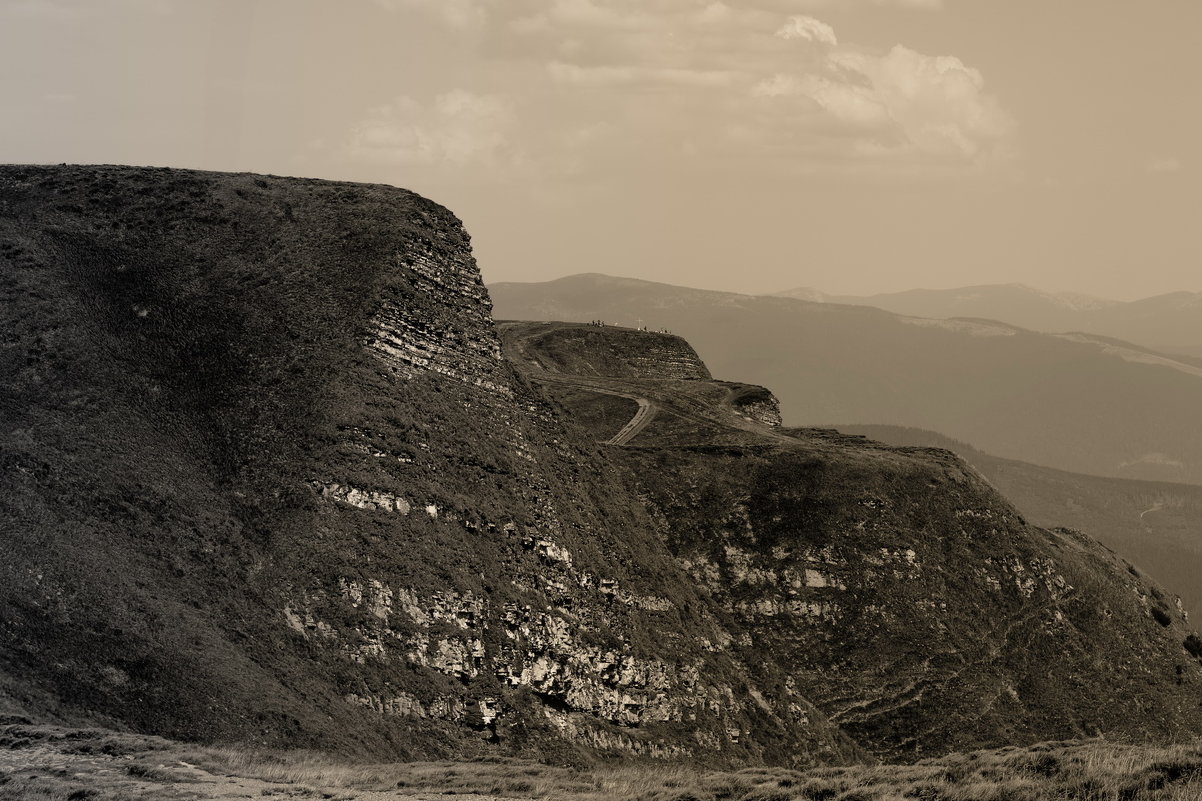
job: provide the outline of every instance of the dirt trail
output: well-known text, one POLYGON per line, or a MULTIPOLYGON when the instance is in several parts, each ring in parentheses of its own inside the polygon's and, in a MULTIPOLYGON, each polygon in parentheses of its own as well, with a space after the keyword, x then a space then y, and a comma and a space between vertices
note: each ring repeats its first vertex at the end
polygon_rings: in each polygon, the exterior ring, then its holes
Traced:
POLYGON ((611 438, 604 444, 625 445, 641 432, 653 418, 658 408, 652 399, 633 392, 616 389, 605 378, 593 378, 556 372, 547 369, 543 363, 529 353, 527 349, 527 336, 521 335, 504 339, 506 355, 514 365, 530 378, 538 382, 553 383, 578 389, 630 399, 638 403, 638 409, 631 419, 611 438))
POLYGON ((659 407, 652 399, 629 391, 623 391, 608 385, 604 379, 593 379, 551 372, 544 369, 540 373, 528 374, 534 380, 545 383, 551 383, 582 390, 630 399, 638 403, 638 409, 629 421, 613 436, 604 444, 625 445, 641 432, 654 417, 659 407))
POLYGON ((796 442, 795 438, 749 420, 738 414, 733 407, 734 390, 723 388, 718 398, 713 388, 723 386, 723 382, 702 380, 672 381, 649 379, 642 380, 561 372, 531 353, 528 344, 533 337, 544 334, 550 326, 584 324, 526 323, 511 322, 502 324, 502 342, 507 359, 528 378, 538 383, 551 384, 634 400, 638 405, 637 411, 605 444, 626 446, 648 427, 661 411, 704 428, 714 426, 745 431, 765 440, 796 442))

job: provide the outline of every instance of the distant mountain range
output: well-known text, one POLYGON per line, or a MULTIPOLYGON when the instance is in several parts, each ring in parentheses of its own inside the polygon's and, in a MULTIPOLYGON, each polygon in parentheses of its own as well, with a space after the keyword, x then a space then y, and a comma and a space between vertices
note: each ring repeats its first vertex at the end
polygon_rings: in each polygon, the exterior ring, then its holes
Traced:
POLYGON ((908 426, 939 431, 998 456, 1079 473, 1202 484, 1202 362, 1099 336, 1040 334, 1014 325, 983 320, 943 320, 915 317, 863 306, 700 290, 590 273, 542 283, 499 283, 490 287, 497 319, 594 320, 669 329, 687 338, 716 375, 775 388, 788 425, 868 423, 908 426))
POLYGON ((993 284, 941 290, 917 289, 900 292, 860 296, 826 294, 813 288, 801 287, 774 294, 779 296, 816 302, 872 306, 900 314, 936 318, 969 317, 997 320, 1037 331, 1052 332, 1079 331, 1122 339, 1165 352, 1202 357, 1202 293, 1180 291, 1129 302, 1113 301, 1082 294, 1045 292, 1023 284, 993 284))

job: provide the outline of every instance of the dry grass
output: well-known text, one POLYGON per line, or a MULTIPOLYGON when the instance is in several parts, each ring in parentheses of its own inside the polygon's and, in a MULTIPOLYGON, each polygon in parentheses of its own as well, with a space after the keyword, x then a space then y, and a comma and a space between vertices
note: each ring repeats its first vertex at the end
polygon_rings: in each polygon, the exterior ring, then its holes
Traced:
POLYGON ((776 768, 753 768, 735 772, 712 772, 684 766, 633 763, 574 769, 515 760, 347 765, 316 756, 265 755, 238 749, 211 749, 196 757, 208 769, 283 783, 365 790, 423 791, 569 801, 908 801, 1048 801, 1059 798, 1083 801, 1195 801, 1202 799, 1202 744, 1161 747, 1138 746, 1094 741, 1039 744, 1035 746, 956 754, 911 765, 860 766, 799 771, 776 768))
POLYGON ((250 795, 227 795, 233 786, 256 797, 331 799, 353 801, 446 795, 563 801, 1199 801, 1202 797, 1202 743, 1157 747, 1097 741, 1059 742, 950 755, 910 765, 869 765, 796 771, 779 768, 753 768, 732 772, 709 771, 689 766, 626 762, 583 768, 556 767, 531 761, 490 758, 469 762, 349 763, 317 754, 264 751, 234 747, 200 747, 114 733, 21 726, 0 728, 0 801, 19 799, 122 801, 246 798, 250 795))

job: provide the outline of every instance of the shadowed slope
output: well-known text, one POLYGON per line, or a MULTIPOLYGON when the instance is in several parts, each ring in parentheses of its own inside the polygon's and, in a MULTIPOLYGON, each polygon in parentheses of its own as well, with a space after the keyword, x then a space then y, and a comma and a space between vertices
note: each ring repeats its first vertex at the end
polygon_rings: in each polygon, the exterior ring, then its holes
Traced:
POLYGON ((841 761, 858 750, 797 693, 788 700, 809 714, 805 726, 759 704, 741 663, 714 643, 729 639, 703 592, 670 556, 625 480, 504 362, 466 234, 451 213, 402 189, 267 177, 112 167, 0 168, 3 343, 0 513, 7 559, 0 560, 0 711, 53 720, 96 721, 180 737, 328 748, 390 756, 469 756, 485 748, 563 759, 610 753, 744 763, 841 761))

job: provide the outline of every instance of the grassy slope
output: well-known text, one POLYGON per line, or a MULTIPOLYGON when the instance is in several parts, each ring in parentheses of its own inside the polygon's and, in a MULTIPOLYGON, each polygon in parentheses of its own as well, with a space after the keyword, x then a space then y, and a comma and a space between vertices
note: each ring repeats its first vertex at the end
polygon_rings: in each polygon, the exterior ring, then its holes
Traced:
POLYGON ((1160 738, 1194 730, 1199 721, 1191 700, 1200 670, 1184 644, 1191 630, 1161 591, 1125 571, 1122 563, 1087 538, 1029 528, 1007 504, 954 462, 862 446, 803 441, 798 448, 764 452, 728 449, 652 450, 632 454, 647 491, 667 522, 663 530, 678 557, 688 560, 738 621, 733 628, 751 633, 747 659, 771 673, 771 665, 783 665, 823 712, 874 753, 914 758, 925 752, 1109 732, 1160 738), (813 567, 824 573, 827 587, 791 589, 788 578, 813 567), (820 604, 818 610, 802 616, 777 606, 791 600, 820 604))
MULTIPOLYGON (((265 605, 278 532, 312 503, 297 469, 330 410, 321 405, 341 357, 359 335, 376 296, 379 217, 389 218, 400 236, 417 231, 410 214, 425 201, 382 187, 342 199, 341 187, 159 170, 5 168, 0 174, 3 277, 3 434, 5 539, 11 555, 2 568, 4 667, 10 674, 41 679, 21 689, 29 706, 74 716, 80 710, 185 737, 214 732, 268 740, 320 729, 312 708, 302 697, 315 688, 285 684, 304 654, 283 652, 279 672, 261 669, 274 645, 250 610, 265 605)), ((334 727, 327 739, 354 737, 351 726, 334 727)))
MULTIPOLYGON (((513 385, 512 402, 432 371, 400 380, 361 346, 375 308, 386 300, 442 342, 491 336, 486 316, 421 277, 409 256, 432 251, 440 259, 462 258, 467 239, 450 213, 400 189, 131 168, 0 169, 3 319, 1 495, 8 558, 0 563, 0 689, 7 710, 56 719, 119 722, 144 731, 395 756, 467 754, 481 750, 480 736, 514 752, 580 758, 575 748, 547 729, 543 705, 563 704, 562 687, 546 697, 502 686, 491 664, 477 676, 459 677, 409 664, 405 659, 355 659, 388 631, 342 587, 380 583, 425 595, 469 592, 489 600, 488 626, 478 625, 489 660, 507 644, 503 610, 549 610, 582 642, 671 665, 699 664, 702 681, 722 682, 730 700, 692 722, 648 722, 638 732, 597 723, 602 734, 695 743, 735 725, 739 742, 719 747, 728 762, 842 759, 858 752, 804 697, 783 687, 795 665, 831 710, 841 706, 809 660, 834 654, 831 630, 795 629, 722 611, 726 600, 758 600, 773 589, 740 581, 722 542, 746 551, 748 559, 781 562, 759 546, 801 534, 830 538, 867 521, 845 487, 865 487, 904 510, 886 533, 871 527, 845 543, 860 555, 928 533, 966 498, 971 508, 995 503, 971 486, 945 502, 926 498, 929 480, 948 469, 923 455, 859 452, 813 436, 806 454, 761 454, 741 447, 643 452, 663 461, 645 490, 658 524, 634 501, 633 489, 578 436, 557 422, 553 408, 496 362, 489 377, 513 385), (501 698, 507 715, 496 731, 476 713, 461 725, 380 714, 346 703, 347 693, 447 695, 471 705, 483 698, 501 698), (338 480, 438 506, 439 518, 346 508, 317 497, 312 480, 338 480), (554 534, 573 553, 575 574, 545 560, 520 537, 498 534, 508 521, 517 531, 554 534), (671 600, 668 610, 600 603, 581 575, 611 578, 629 594, 671 600), (677 555, 714 554, 722 581, 713 587, 685 575, 664 543, 676 541, 677 555), (757 705, 749 678, 760 681, 769 701, 793 697, 804 725, 757 705), (286 625, 286 609, 316 615, 332 634, 316 636, 286 625), (740 641, 730 650, 703 647, 723 623, 740 641), (754 517, 750 543, 738 504, 754 517)), ((1080 542, 1002 542, 1012 530, 972 522, 966 527, 1002 552, 1065 555, 1071 580, 1107 602, 1112 594, 1117 623, 1103 623, 1087 609, 1068 609, 1070 658, 1064 663, 1115 695, 1103 710, 1066 721, 1040 719, 1026 709, 1017 737, 1030 737, 1055 725, 1074 733, 1122 719, 1144 732, 1190 720, 1169 685, 1189 694, 1198 670, 1187 659, 1172 677, 1172 660, 1180 653, 1181 621, 1170 615, 1164 628, 1147 629, 1151 590, 1132 576, 1114 583, 1114 569, 1080 542), (1147 698, 1147 727, 1131 709, 1135 698, 1147 698)), ((917 619, 926 626, 902 650, 868 649, 868 628, 859 627, 840 659, 863 676, 880 676, 880 657, 909 666, 957 614, 917 619)), ((931 722, 936 701, 917 718, 872 709, 854 729, 886 753, 931 722)), ((946 749, 955 736, 1000 739, 1009 709, 986 721, 979 733, 948 724, 924 742, 946 749)), ((925 539, 933 561, 956 565, 981 554, 966 540, 925 539)), ((938 571, 895 596, 903 602, 948 592, 938 571)), ((697 404, 729 393, 688 394, 677 419, 683 432, 698 419, 697 404)), ((1047 700, 1048 719, 1074 704, 1038 686, 1029 697, 1047 700)), ((856 586, 855 615, 870 623, 870 596, 879 588, 856 586)), ((988 632, 997 599, 983 600, 969 621, 988 632)), ((1004 611, 1023 611, 1023 601, 1009 588, 1004 611)), ((1048 638, 1033 631, 1036 657, 1052 647, 1048 638)), ((910 607, 893 631, 914 631, 910 607)), ((746 443, 748 429, 735 429, 729 444, 746 443)))
MULTIPOLYGON (((459 223, 444 210, 401 189, 125 168, 7 169, 3 173, 5 265, 4 437, 6 541, 14 556, 3 565, 4 666, 11 676, 37 678, 11 687, 29 708, 75 717, 82 711, 165 734, 405 751, 413 746, 406 725, 345 705, 340 695, 358 683, 339 660, 288 634, 278 614, 294 587, 328 586, 367 559, 386 560, 402 534, 418 542, 413 556, 445 569, 418 580, 448 588, 455 553, 473 548, 453 540, 430 547, 431 524, 416 520, 402 532, 380 515, 363 525, 316 501, 307 483, 339 463, 344 475, 374 475, 379 469, 343 449, 337 430, 349 420, 390 422, 402 448, 413 448, 441 423, 469 433, 488 421, 454 414, 437 402, 437 380, 389 387, 360 348, 370 316, 386 292, 396 290, 395 254, 441 225, 453 232, 459 223)), ((506 472, 484 449, 437 497, 447 504, 486 468, 506 472)), ((518 512, 503 492, 478 504, 483 512, 518 512)))
POLYGON ((1202 489, 1192 485, 1125 480, 1065 472, 1013 460, 998 458, 933 432, 889 426, 841 425, 839 429, 897 445, 939 447, 954 451, 975 467, 1031 521, 1044 527, 1063 526, 1085 531, 1144 570, 1170 591, 1180 595, 1184 606, 1196 620, 1202 609, 1202 489))

